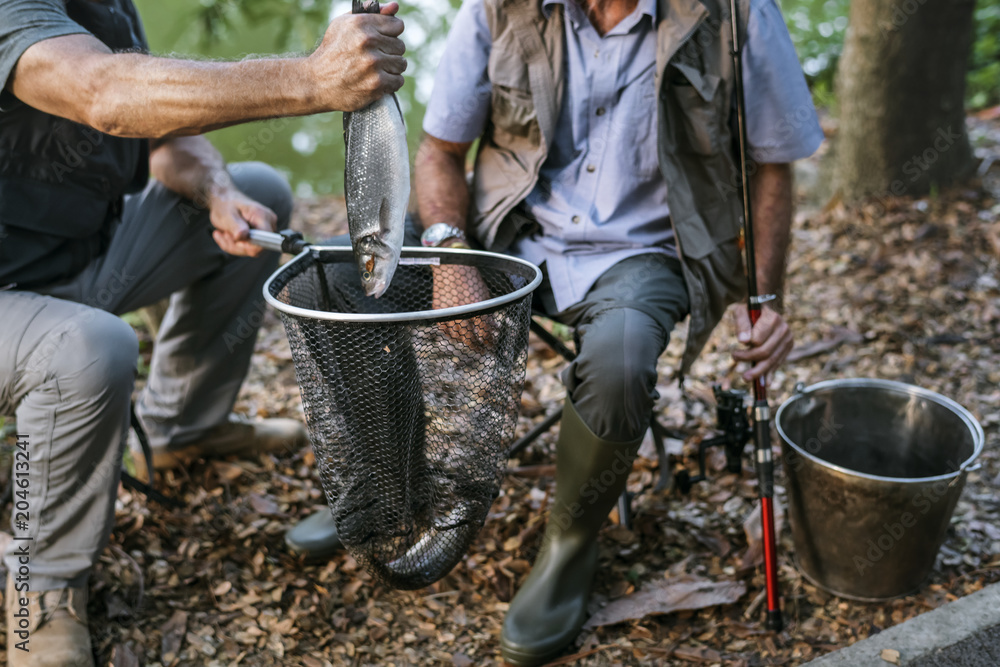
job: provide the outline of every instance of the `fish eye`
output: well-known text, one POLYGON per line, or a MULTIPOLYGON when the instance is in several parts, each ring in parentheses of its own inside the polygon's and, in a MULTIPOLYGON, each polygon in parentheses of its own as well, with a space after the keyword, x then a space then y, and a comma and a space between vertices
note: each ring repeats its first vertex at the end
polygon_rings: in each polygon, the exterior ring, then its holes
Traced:
POLYGON ((372 278, 372 273, 369 271, 365 271, 362 276, 363 280, 366 281, 370 281, 372 278))

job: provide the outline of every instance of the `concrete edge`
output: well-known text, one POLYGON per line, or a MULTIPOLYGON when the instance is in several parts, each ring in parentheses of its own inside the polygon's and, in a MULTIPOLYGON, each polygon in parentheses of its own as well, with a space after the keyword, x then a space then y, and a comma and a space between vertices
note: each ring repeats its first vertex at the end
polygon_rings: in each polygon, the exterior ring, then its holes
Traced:
POLYGON ((920 615, 852 645, 806 663, 802 667, 886 667, 890 664, 881 658, 882 649, 892 649, 900 652, 900 665, 907 665, 928 655, 932 652, 961 642, 1000 623, 1000 582, 988 586, 981 590, 931 611, 920 615))

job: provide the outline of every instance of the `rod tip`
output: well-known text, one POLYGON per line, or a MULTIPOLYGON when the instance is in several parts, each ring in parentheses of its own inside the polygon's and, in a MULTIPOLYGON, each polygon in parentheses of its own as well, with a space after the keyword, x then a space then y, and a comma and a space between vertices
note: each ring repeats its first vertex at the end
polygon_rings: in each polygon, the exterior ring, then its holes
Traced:
POLYGON ((779 632, 783 629, 783 618, 780 610, 767 610, 766 615, 765 626, 768 631, 779 632))

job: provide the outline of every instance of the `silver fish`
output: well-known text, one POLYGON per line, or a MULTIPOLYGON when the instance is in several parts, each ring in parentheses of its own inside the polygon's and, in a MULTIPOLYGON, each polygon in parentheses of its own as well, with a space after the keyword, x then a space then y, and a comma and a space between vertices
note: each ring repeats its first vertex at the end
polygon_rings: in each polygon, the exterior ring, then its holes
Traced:
MULTIPOLYGON (((410 193, 409 157, 404 122, 399 104, 394 94, 388 94, 362 110, 344 114, 346 152, 345 191, 350 237, 361 280, 366 294, 378 298, 388 288, 398 262, 403 242, 405 215, 410 193)), ((378 1, 353 0, 353 13, 378 13, 378 1)))

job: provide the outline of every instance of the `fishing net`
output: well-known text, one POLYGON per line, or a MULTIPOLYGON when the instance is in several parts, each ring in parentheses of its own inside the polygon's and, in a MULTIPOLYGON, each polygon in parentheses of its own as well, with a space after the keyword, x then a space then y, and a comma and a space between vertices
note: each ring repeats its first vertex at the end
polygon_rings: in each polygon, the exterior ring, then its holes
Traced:
POLYGON ((339 534, 349 552, 378 580, 395 588, 416 589, 440 580, 463 557, 482 525, 499 488, 518 413, 525 372, 531 293, 540 281, 539 270, 528 262, 490 253, 462 250, 406 248, 387 292, 379 300, 364 295, 350 249, 312 247, 279 269, 264 286, 265 298, 280 312, 288 337, 319 473, 339 534))

